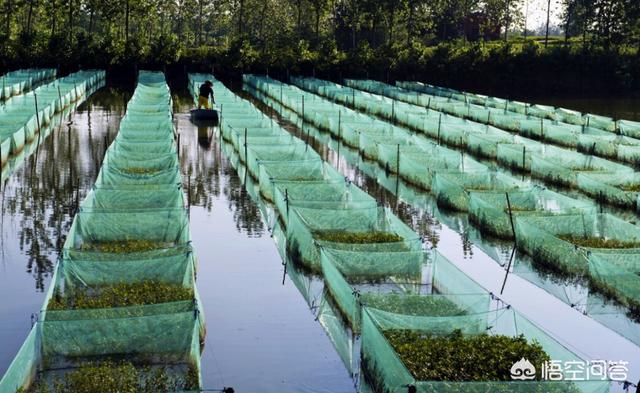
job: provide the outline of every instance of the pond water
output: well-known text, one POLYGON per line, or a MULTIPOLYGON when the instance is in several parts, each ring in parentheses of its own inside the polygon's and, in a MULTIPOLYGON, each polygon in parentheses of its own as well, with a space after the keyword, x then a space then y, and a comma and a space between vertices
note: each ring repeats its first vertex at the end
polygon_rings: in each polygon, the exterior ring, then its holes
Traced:
MULTIPOLYGON (((182 91, 175 96, 175 122, 181 136, 180 155, 184 186, 189 195, 192 239, 199 261, 197 283, 205 314, 208 330, 202 361, 204 387, 210 390, 232 385, 237 392, 355 392, 359 383, 357 363, 358 342, 347 330, 342 332, 330 304, 324 300, 321 279, 306 275, 284 262, 278 250, 279 238, 269 217, 270 208, 251 193, 250 180, 234 158, 232 149, 218 137, 216 128, 194 126, 188 115, 192 100, 182 91)), ((0 374, 4 373, 30 329, 32 318, 40 309, 53 267, 70 227, 77 202, 82 200, 95 181, 106 146, 115 136, 132 89, 104 88, 71 113, 61 117, 36 152, 35 145, 27 148, 23 157, 3 172, 0 226, 0 300, 0 374)), ((392 207, 401 218, 464 271, 493 293, 499 293, 505 279, 505 268, 495 261, 507 262, 512 244, 485 239, 469 224, 466 215, 440 212, 431 197, 388 176, 374 163, 363 161, 357 154, 315 130, 307 129, 310 144, 333 165, 383 204, 392 207)), ((546 281, 528 265, 526 259, 517 257, 515 265, 517 272, 508 276, 502 298, 559 338, 562 342, 590 359, 625 360, 631 362, 629 380, 640 380, 640 348, 550 294, 549 290, 565 291, 567 298, 586 296, 579 288, 567 288, 546 281)), ((306 137, 297 127, 284 123, 293 134, 306 137)))

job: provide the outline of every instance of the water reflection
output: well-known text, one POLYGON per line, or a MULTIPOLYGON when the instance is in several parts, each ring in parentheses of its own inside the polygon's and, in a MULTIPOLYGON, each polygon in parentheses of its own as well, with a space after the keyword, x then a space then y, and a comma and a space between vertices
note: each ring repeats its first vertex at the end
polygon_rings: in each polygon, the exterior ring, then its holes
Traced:
POLYGON ((50 276, 56 259, 63 245, 77 205, 94 181, 107 145, 115 134, 117 125, 104 118, 122 115, 123 93, 115 91, 98 92, 86 103, 77 108, 75 106, 56 116, 43 132, 40 146, 37 139, 9 162, 7 171, 3 173, 3 186, 1 202, 2 216, 2 238, 3 264, 7 265, 6 255, 24 254, 26 258, 26 271, 34 278, 36 291, 44 291, 46 278, 50 276))

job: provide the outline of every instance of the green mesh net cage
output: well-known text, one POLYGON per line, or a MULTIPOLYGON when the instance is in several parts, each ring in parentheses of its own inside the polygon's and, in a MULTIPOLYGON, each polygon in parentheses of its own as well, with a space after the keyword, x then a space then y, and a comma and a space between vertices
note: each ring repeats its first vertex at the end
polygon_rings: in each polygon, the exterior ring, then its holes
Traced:
POLYGON ((287 224, 287 242, 295 260, 313 269, 318 270, 320 263, 318 251, 318 245, 346 250, 365 252, 373 252, 377 250, 400 251, 407 251, 420 250, 422 246, 421 239, 398 218, 388 210, 380 207, 368 208, 333 209, 333 210, 298 207, 290 209, 287 224))
POLYGON ((514 238, 514 223, 517 217, 537 216, 576 213, 596 213, 597 208, 593 203, 586 201, 580 201, 541 187, 533 187, 527 190, 517 191, 495 192, 488 191, 470 192, 469 199, 469 218, 483 231, 501 238, 510 239, 514 238))
POLYGON ((471 192, 501 192, 524 191, 528 190, 531 186, 512 177, 498 172, 480 172, 478 173, 438 173, 433 177, 432 191, 436 198, 438 204, 446 208, 458 211, 469 211, 469 196, 471 192))
MULTIPOLYGON (((449 380, 436 375, 432 380, 421 378, 420 367, 412 363, 411 348, 421 348, 421 341, 427 338, 436 343, 454 335, 458 341, 475 339, 480 340, 518 338, 530 345, 534 345, 551 359, 563 361, 586 362, 582 358, 568 349, 533 323, 510 307, 504 307, 493 310, 468 314, 448 316, 433 315, 427 308, 424 312, 403 312, 402 308, 391 312, 374 307, 365 306, 362 313, 362 358, 364 371, 376 391, 389 392, 409 392, 411 387, 420 392, 590 392, 609 392, 609 382, 597 380, 575 381, 554 381, 542 380, 540 371, 545 363, 533 365, 537 380, 517 381, 505 378, 492 380, 490 376, 476 378, 472 381, 456 380, 449 380), (395 337, 403 335, 409 338, 401 345, 395 337)), ((497 370, 496 374, 509 375, 509 370, 519 358, 517 353, 514 358, 495 365, 505 370, 497 370)), ((450 363, 459 362, 470 354, 464 355, 458 352, 447 359, 450 363)), ((425 354, 425 361, 437 362, 437 354, 425 354)), ((413 310, 413 305, 408 305, 407 310, 413 310)), ((570 375, 561 375, 568 380, 570 375)))
MULTIPOLYGON (((129 104, 118 135, 107 151, 96 185, 79 207, 49 287, 39 319, 0 383, 0 391, 11 392, 37 384, 51 388, 72 373, 82 373, 89 367, 100 365, 107 367, 114 361, 123 361, 135 367, 141 383, 161 371, 175 383, 175 391, 200 390, 200 353, 206 329, 195 282, 196 258, 190 243, 189 223, 182 190, 171 116, 172 102, 162 73, 141 72, 136 90, 129 104)), ((77 98, 84 94, 78 89, 74 89, 77 98)))

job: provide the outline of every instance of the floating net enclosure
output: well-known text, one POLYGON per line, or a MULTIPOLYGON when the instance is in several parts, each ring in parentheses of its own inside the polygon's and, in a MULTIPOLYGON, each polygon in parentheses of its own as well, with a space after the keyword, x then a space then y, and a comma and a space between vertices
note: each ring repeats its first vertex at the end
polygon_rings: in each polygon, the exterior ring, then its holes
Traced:
POLYGON ((514 229, 513 224, 518 217, 541 216, 545 215, 566 214, 574 212, 579 213, 596 213, 597 207, 592 203, 577 200, 541 187, 533 187, 527 190, 517 191, 495 192, 487 191, 471 192, 469 198, 469 216, 471 221, 478 225, 481 230, 501 238, 510 239, 514 238, 514 229))
POLYGON ((503 192, 524 191, 530 189, 530 186, 512 177, 496 172, 481 172, 479 173, 437 173, 433 179, 432 191, 434 194, 439 205, 449 209, 460 211, 469 211, 469 196, 471 192, 503 192))
POLYGON ((589 173, 579 174, 577 178, 578 188, 585 193, 602 202, 626 208, 638 210, 638 199, 640 195, 640 176, 636 172, 612 175, 610 174, 593 174, 589 173))
MULTIPOLYGON (((391 312, 371 306, 365 306, 362 313, 362 361, 364 371, 376 391, 387 392, 408 392, 410 386, 421 392, 609 392, 609 382, 597 380, 577 381, 551 381, 541 380, 541 369, 545 360, 552 359, 556 360, 586 362, 582 358, 568 349, 533 323, 510 307, 464 315, 444 316, 433 315, 429 312, 417 312, 409 305, 405 311, 400 308, 391 312), (522 350, 511 358, 507 355, 502 361, 487 367, 492 370, 484 375, 471 375, 466 381, 462 378, 449 377, 445 370, 437 366, 439 357, 449 348, 482 342, 489 343, 494 349, 506 343, 518 343, 522 350), (536 381, 511 381, 510 368, 518 361, 525 350, 535 363, 536 381), (428 375, 422 376, 420 365, 426 362, 433 362, 428 375), (439 353, 420 353, 429 346, 440 348, 439 353), (415 365, 416 358, 420 363, 415 365)), ((475 356, 472 348, 465 350, 465 355, 449 350, 448 363, 460 363, 475 356)), ((476 364, 472 369, 480 374, 482 366, 476 364)))
MULTIPOLYGON (((0 391, 13 392, 20 388, 47 389, 61 383, 69 389, 75 389, 73 383, 96 373, 120 377, 125 370, 128 376, 126 389, 141 390, 156 377, 170 382, 176 391, 198 391, 200 387, 200 352, 205 333, 204 319, 195 283, 196 259, 192 248, 179 171, 171 117, 171 97, 162 74, 141 72, 137 89, 129 104, 118 135, 107 151, 96 185, 79 207, 63 249, 62 257, 57 265, 38 321, 0 383, 0 391)), ((100 380, 93 389, 107 388, 113 379, 100 380)))
POLYGON ((383 251, 368 253, 341 250, 324 247, 320 250, 322 270, 326 285, 340 312, 355 331, 360 331, 362 304, 373 305, 388 311, 395 311, 399 309, 428 310, 439 315, 462 315, 480 310, 485 311, 489 308, 490 296, 485 290, 458 269, 435 250, 426 254, 422 251, 399 252, 387 252, 383 251))
POLYGON ((397 217, 387 209, 379 207, 369 208, 332 209, 334 210, 298 207, 289 210, 287 229, 287 243, 296 260, 317 271, 320 267, 320 260, 318 252, 318 246, 347 250, 365 252, 374 252, 378 250, 397 251, 413 251, 422 249, 421 239, 397 217))
POLYGON ((614 300, 630 309, 630 317, 640 320, 640 285, 637 279, 640 256, 640 229, 634 225, 608 214, 571 214, 552 216, 519 218, 516 222, 516 245, 528 254, 536 256, 537 260, 554 270, 567 274, 576 275, 587 280, 590 287, 606 297, 614 300))

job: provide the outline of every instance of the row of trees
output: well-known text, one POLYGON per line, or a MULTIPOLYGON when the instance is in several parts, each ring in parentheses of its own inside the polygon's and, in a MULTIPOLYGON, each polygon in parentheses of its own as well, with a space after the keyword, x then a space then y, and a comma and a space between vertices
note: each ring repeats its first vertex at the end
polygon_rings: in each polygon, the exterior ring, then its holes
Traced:
MULTIPOLYGON (((260 66, 286 68, 306 64, 321 69, 359 67, 397 70, 426 61, 444 45, 452 54, 472 48, 474 54, 478 46, 491 53, 497 46, 519 45, 522 50, 533 50, 515 43, 534 28, 526 22, 523 12, 532 0, 0 0, 0 70, 28 64, 81 64, 85 66, 101 66, 137 63, 144 67, 177 63, 216 64, 236 69, 260 66)), ((562 17, 558 27, 565 32, 565 39, 553 39, 552 43, 589 50, 635 52, 640 45, 640 0, 554 0, 561 1, 562 17)), ((531 40, 524 46, 547 46, 545 39, 531 40)), ((551 0, 545 0, 547 14, 552 5, 551 0)), ((544 53, 538 48, 533 48, 537 54, 544 53)))

